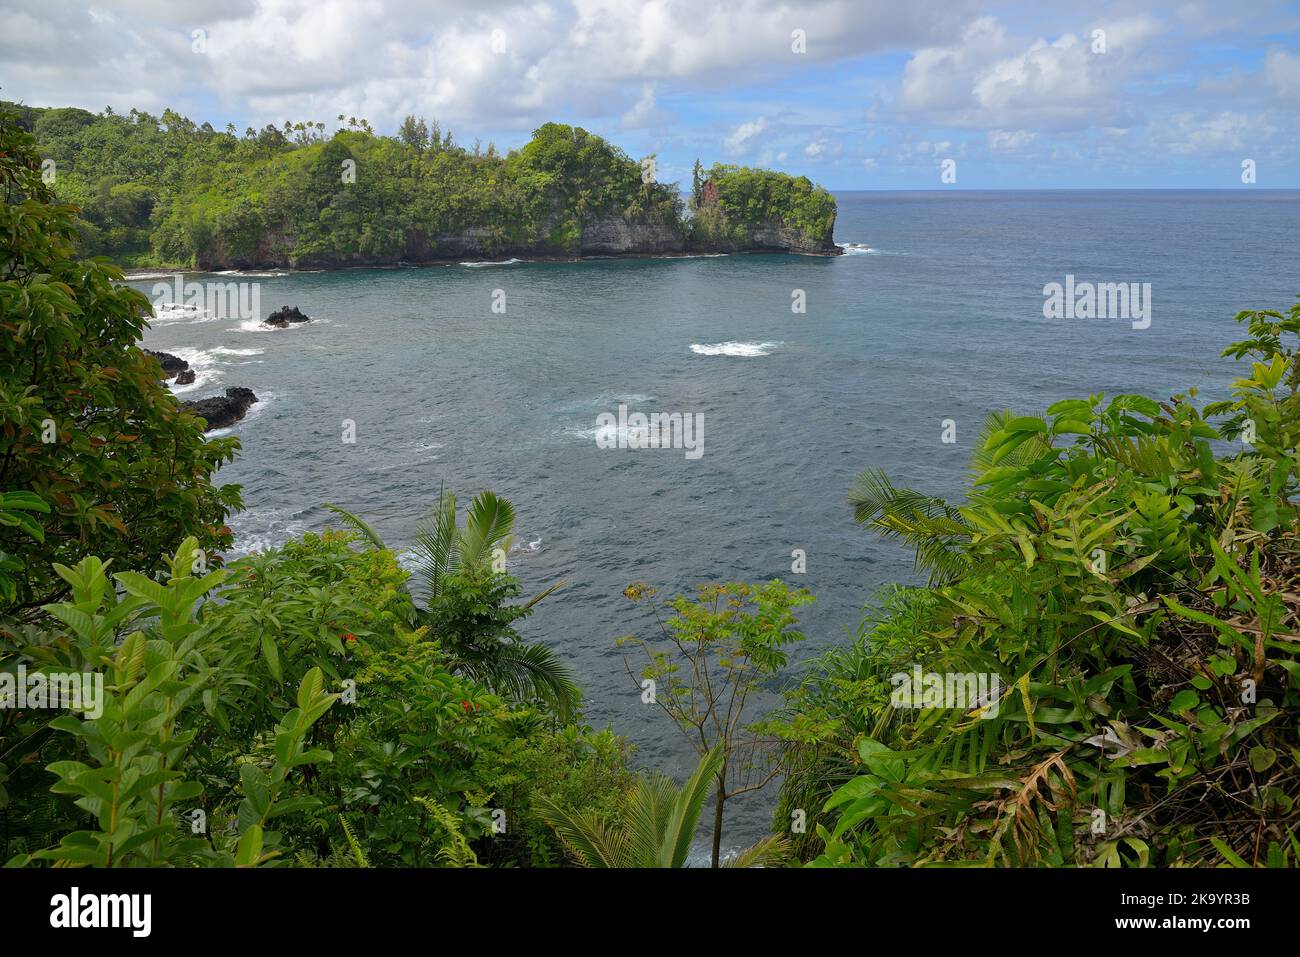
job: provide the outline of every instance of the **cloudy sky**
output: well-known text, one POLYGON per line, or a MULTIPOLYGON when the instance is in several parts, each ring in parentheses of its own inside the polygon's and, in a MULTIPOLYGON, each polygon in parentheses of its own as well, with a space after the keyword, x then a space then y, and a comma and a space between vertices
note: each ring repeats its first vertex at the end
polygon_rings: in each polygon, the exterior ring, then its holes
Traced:
POLYGON ((602 134, 636 156, 658 153, 660 179, 685 180, 694 159, 764 165, 807 175, 834 189, 938 187, 944 160, 956 161, 957 187, 1241 187, 1242 161, 1255 160, 1258 187, 1300 187, 1300 2, 1208 0, 989 3, 976 0, 443 0, 82 0, 5 0, 0 16, 0 98, 36 105, 161 112, 166 106, 219 127, 314 119, 334 124, 338 113, 367 118, 378 131, 390 133, 408 112, 437 119, 462 142, 518 146, 545 120, 576 123, 602 134))

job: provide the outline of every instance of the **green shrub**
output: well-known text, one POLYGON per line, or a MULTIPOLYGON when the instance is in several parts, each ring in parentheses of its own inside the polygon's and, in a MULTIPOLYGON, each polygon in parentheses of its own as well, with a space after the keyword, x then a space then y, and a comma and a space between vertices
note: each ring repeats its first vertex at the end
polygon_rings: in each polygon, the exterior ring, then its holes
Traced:
POLYGON ((224 521, 241 504, 238 487, 213 485, 214 472, 238 450, 237 439, 205 440, 199 420, 183 410, 162 382, 158 363, 138 347, 150 305, 142 295, 119 284, 121 272, 101 262, 73 259, 75 209, 57 203, 43 179, 32 139, 0 110, 0 278, 0 494, 28 493, 46 506, 20 506, 29 521, 7 519, 14 505, 0 505, 0 615, 37 618, 41 606, 66 596, 69 585, 52 571, 55 562, 70 567, 92 554, 123 569, 156 570, 181 541, 191 536, 209 553, 230 545, 231 533, 224 521))
POLYGON ((783 809, 814 799, 855 769, 823 805, 833 822, 817 826, 820 865, 1296 865, 1297 857, 1300 674, 1298 516, 1300 415, 1299 304, 1289 313, 1241 312, 1251 336, 1224 354, 1254 358, 1250 374, 1235 383, 1233 400, 1198 410, 1190 394, 1161 403, 1139 396, 1063 401, 1041 416, 994 415, 973 464, 973 491, 960 507, 892 486, 880 473, 865 472, 850 495, 860 522, 910 543, 935 583, 922 603, 908 598, 846 655, 832 656, 792 699, 786 722, 791 762, 802 770, 786 786, 783 809), (990 699, 945 708, 894 697, 893 676, 919 666, 928 674, 996 674, 1000 692, 990 699), (1212 444, 1223 435, 1246 439, 1238 451, 1216 458, 1212 444), (1220 433, 1205 416, 1223 416, 1220 433))

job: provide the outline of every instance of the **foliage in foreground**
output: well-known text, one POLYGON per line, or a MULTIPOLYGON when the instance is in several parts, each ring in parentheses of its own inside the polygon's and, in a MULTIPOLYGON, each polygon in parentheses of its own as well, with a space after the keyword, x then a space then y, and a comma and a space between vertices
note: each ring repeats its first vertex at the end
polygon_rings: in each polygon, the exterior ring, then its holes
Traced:
POLYGON ((58 204, 43 181, 33 141, 0 113, 0 338, 0 608, 0 615, 37 617, 41 606, 66 596, 69 585, 51 571, 55 562, 71 566, 92 554, 124 568, 155 570, 180 541, 191 535, 209 552, 231 544, 225 519, 241 505, 238 487, 213 485, 214 474, 238 449, 237 439, 204 440, 201 423, 182 409, 162 382, 158 363, 138 347, 149 305, 142 295, 116 283, 122 273, 103 262, 74 260, 76 209, 58 204))
POLYGON ((850 498, 860 522, 911 545, 934 585, 887 595, 882 617, 851 648, 830 653, 790 698, 783 724, 791 770, 776 817, 782 829, 800 808, 814 821, 799 850, 819 865, 1296 866, 1300 858, 1300 462, 1299 304, 1286 315, 1270 311, 1240 313, 1250 336, 1224 353, 1251 359, 1250 371, 1234 384, 1232 400, 1199 409, 1192 394, 1160 402, 1134 395, 1058 402, 1043 416, 994 415, 973 461, 972 491, 961 507, 892 486, 880 473, 863 473, 850 498), (894 693, 915 666, 936 675, 997 675, 1000 689, 995 701, 908 701, 894 693), (1214 444, 1220 438, 1239 441, 1236 452, 1214 444))
MULTIPOLYGON (((712 779, 720 775, 724 752, 719 746, 706 752, 684 785, 679 787, 664 775, 655 773, 641 777, 629 796, 620 818, 611 823, 595 812, 571 812, 552 800, 542 799, 541 814, 551 824, 582 867, 609 868, 684 868, 699 818, 708 797, 712 779)), ((770 835, 753 846, 736 853, 725 864, 731 867, 749 867, 780 860, 786 849, 785 839, 770 835)))
POLYGON ((132 571, 112 575, 96 557, 57 571, 70 584, 71 601, 46 606, 57 626, 0 628, 0 669, 12 675, 18 664, 48 674, 105 673, 103 713, 0 709, 0 822, 4 858, 18 865, 51 861, 105 866, 346 865, 392 866, 551 865, 565 861, 567 853, 536 810, 547 797, 598 815, 615 815, 631 779, 626 746, 611 734, 560 722, 543 707, 509 703, 455 669, 455 662, 422 627, 412 628, 406 576, 389 551, 353 549, 346 533, 326 533, 200 575, 193 573, 198 553, 192 538, 173 556, 165 582, 132 571))

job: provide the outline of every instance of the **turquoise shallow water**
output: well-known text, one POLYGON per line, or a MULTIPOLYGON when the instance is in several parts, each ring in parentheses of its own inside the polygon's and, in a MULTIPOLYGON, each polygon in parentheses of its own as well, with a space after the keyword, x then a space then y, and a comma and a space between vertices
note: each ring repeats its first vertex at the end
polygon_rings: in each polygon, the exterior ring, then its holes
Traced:
MULTIPOLYGON (((882 192, 840 194, 836 241, 865 244, 871 251, 829 259, 773 255, 364 270, 238 278, 259 282, 262 314, 289 303, 322 320, 299 328, 267 332, 240 318, 159 319, 146 334, 146 346, 183 355, 200 372, 191 399, 234 385, 250 386, 263 400, 234 431, 245 451, 221 478, 242 484, 248 509, 233 522, 241 549, 258 548, 326 524, 326 500, 362 513, 395 547, 407 544, 412 525, 445 484, 464 498, 485 487, 511 498, 519 512, 511 568, 534 591, 561 577, 571 584, 543 603, 524 631, 567 656, 581 677, 592 724, 611 723, 638 743, 640 762, 681 775, 694 759, 666 718, 641 703, 613 641, 649 623, 620 593, 631 580, 647 580, 667 594, 706 581, 781 577, 811 588, 819 600, 804 615, 807 654, 842 641, 881 584, 912 579, 908 556, 855 527, 844 498, 853 476, 866 465, 884 467, 897 482, 953 497, 961 492, 966 458, 985 414, 997 407, 1039 412, 1058 398, 1135 391, 1161 397, 1194 385, 1210 397, 1224 394, 1233 365, 1215 356, 1239 331, 1230 318, 1240 307, 1286 309, 1300 293, 1300 191, 1244 191, 882 192), (1152 324, 1144 331, 1118 320, 1045 320, 1042 287, 1069 274, 1084 282, 1151 282, 1152 324), (691 461, 679 450, 599 449, 595 419, 622 403, 632 410, 703 414, 704 455, 691 461), (807 552, 806 574, 790 574, 794 548, 807 552), (943 419, 956 420, 957 443, 940 442, 943 419), (356 422, 356 444, 341 442, 343 419, 356 422), (790 311, 796 288, 807 296, 806 314, 790 311), (504 291, 506 313, 492 312, 494 290, 504 291)), ((766 831, 769 793, 735 805, 726 844, 746 843, 766 831)))

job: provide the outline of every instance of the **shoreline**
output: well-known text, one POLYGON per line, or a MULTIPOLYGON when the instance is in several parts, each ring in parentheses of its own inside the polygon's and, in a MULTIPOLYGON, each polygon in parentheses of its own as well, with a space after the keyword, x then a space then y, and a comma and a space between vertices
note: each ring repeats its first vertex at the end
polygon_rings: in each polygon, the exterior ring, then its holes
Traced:
POLYGON ((834 252, 760 248, 710 252, 628 253, 613 253, 572 256, 545 255, 489 257, 475 260, 445 259, 337 265, 319 265, 302 268, 290 266, 253 266, 231 269, 211 269, 162 265, 129 268, 113 264, 123 271, 124 279, 128 281, 155 278, 163 274, 249 275, 276 272, 286 275, 358 270, 389 270, 462 266, 466 267, 519 264, 575 263, 608 260, 648 260, 714 258, 751 255, 785 255, 832 259, 845 254, 844 247, 836 243, 834 252))

